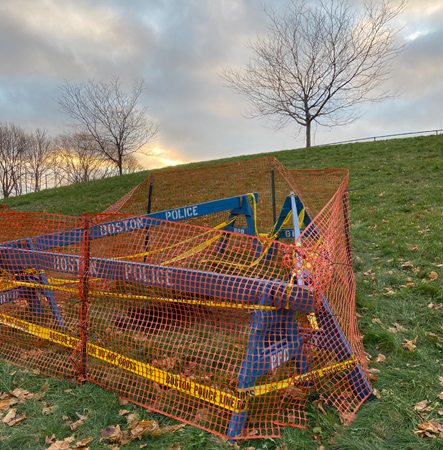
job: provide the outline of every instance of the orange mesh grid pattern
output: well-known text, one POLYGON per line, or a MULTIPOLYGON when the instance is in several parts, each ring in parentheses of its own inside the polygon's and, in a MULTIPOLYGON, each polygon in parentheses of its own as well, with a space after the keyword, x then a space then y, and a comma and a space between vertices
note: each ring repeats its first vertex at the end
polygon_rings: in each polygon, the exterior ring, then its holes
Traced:
MULTIPOLYGON (((346 420, 350 420, 360 404, 372 395, 354 306, 355 286, 350 248, 347 185, 347 170, 289 171, 272 158, 190 170, 155 173, 102 214, 73 217, 0 210, 0 329, 2 357, 18 365, 71 381, 97 383, 140 405, 232 439, 279 436, 281 425, 306 426, 306 405, 317 397, 334 406, 346 420), (232 209, 177 221, 147 220, 143 215, 242 195, 253 213, 253 231, 245 215, 234 218, 238 233, 224 230, 232 223, 232 209), (280 235, 274 226, 292 191, 305 207, 297 211, 301 234, 297 240, 280 235), (249 230, 255 235, 241 234, 249 230)), ((280 229, 294 227, 291 219, 280 229)))

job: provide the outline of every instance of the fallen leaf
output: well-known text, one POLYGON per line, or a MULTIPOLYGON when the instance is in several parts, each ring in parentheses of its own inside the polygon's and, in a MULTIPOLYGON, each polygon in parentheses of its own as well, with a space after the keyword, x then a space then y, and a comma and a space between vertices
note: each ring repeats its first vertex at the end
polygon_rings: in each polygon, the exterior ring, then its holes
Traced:
POLYGON ((42 407, 42 414, 44 415, 48 415, 52 413, 57 409, 57 405, 53 405, 51 406, 45 402, 40 402, 40 404, 42 407))
POLYGON ((81 441, 76 442, 75 446, 71 448, 73 448, 75 450, 81 449, 85 449, 86 450, 87 445, 94 439, 91 436, 90 438, 86 438, 81 441))
POLYGON ((323 407, 324 400, 323 399, 313 400, 313 405, 318 409, 326 416, 329 416, 323 407))
POLYGON ((11 427, 23 421, 26 417, 26 411, 25 411, 21 414, 17 414, 17 409, 13 408, 9 410, 9 411, 6 415, 1 421, 11 427))
POLYGON ((125 415, 130 413, 130 411, 128 410, 123 409, 119 411, 119 416, 125 415))
POLYGON ((402 268, 409 268, 413 267, 413 264, 409 261, 401 265, 402 268))
POLYGON ((436 280, 438 278, 438 274, 434 271, 433 271, 428 275, 428 279, 429 277, 430 281, 432 281, 436 280))
POLYGON ((395 293, 395 292, 391 287, 387 287, 383 289, 387 291, 386 292, 384 295, 394 295, 395 293))
POLYGON ((386 360, 386 356, 385 356, 382 354, 378 354, 377 358, 373 361, 376 363, 384 363, 386 360))
POLYGON ((396 322, 396 323, 392 324, 394 325, 394 328, 388 328, 388 331, 392 332, 390 333, 395 333, 405 331, 409 331, 403 326, 396 322))
POLYGON ((153 360, 151 364, 155 367, 157 367, 165 370, 168 371, 174 368, 176 363, 177 358, 167 357, 166 357, 159 360, 153 360))
POLYGON ((17 398, 19 403, 23 403, 30 399, 34 397, 34 394, 33 394, 26 390, 19 388, 17 388, 12 391, 10 391, 10 394, 17 398))
POLYGON ((409 249, 409 250, 413 252, 418 252, 418 250, 419 250, 417 246, 414 246, 409 249))
POLYGON ((9 409, 12 406, 18 403, 18 399, 7 394, 5 394, 5 398, 0 400, 0 411, 5 411, 9 409))
POLYGON ((415 268, 412 270, 414 274, 419 273, 420 269, 419 268, 415 268))
POLYGON ((381 398, 381 393, 375 388, 373 388, 373 395, 377 398, 381 398))
POLYGON ((381 320, 378 318, 374 318, 372 319, 372 323, 375 323, 373 324, 377 323, 382 324, 381 320))
POLYGON ((442 400, 443 400, 443 392, 441 392, 438 396, 439 399, 442 400))
POLYGON ((406 338, 402 344, 403 348, 404 348, 410 351, 410 352, 414 352, 416 345, 415 344, 418 338, 418 336, 412 340, 406 340, 406 338))
MULTIPOLYGON (((169 433, 174 433, 179 430, 185 427, 188 424, 182 423, 179 424, 168 426, 163 427, 159 430, 160 434, 169 433)), ((158 435, 157 432, 152 433, 153 436, 157 436, 158 435)))
POLYGON ((124 398, 120 397, 119 398, 119 406, 123 406, 127 404, 128 404, 128 400, 124 398))
POLYGON ((419 411, 427 412, 433 410, 433 407, 432 407, 430 402, 426 400, 423 400, 423 401, 416 403, 414 407, 414 410, 419 411))
POLYGON ((443 303, 440 303, 439 305, 432 303, 431 303, 427 305, 428 307, 429 308, 437 310, 439 310, 443 309, 443 303))
POLYGON ((52 442, 55 438, 56 437, 55 434, 50 435, 52 436, 45 436, 45 443, 48 444, 52 444, 52 442))
POLYGON ((419 437, 423 438, 424 437, 436 438, 436 436, 425 430, 413 430, 413 433, 419 437))
POLYGON ((63 441, 59 440, 54 442, 47 450, 65 450, 70 448, 70 443, 75 439, 72 435, 71 437, 65 438, 63 441))
POLYGON ((134 423, 133 422, 138 420, 138 414, 136 413, 132 413, 130 414, 126 417, 127 423, 128 424, 134 423))
POLYGON ((131 431, 132 436, 134 439, 137 438, 142 438, 140 437, 146 434, 150 434, 154 436, 163 434, 159 431, 159 427, 158 423, 154 420, 148 420, 146 421, 140 421, 131 431))
POLYGON ((110 440, 111 442, 115 442, 120 440, 122 435, 122 433, 119 425, 115 426, 110 426, 101 430, 101 434, 102 438, 106 440, 110 440))
POLYGON ((76 431, 88 418, 88 415, 86 415, 75 422, 71 424, 70 423, 70 428, 72 431, 76 431))
POLYGON ((207 418, 209 414, 209 409, 205 408, 202 408, 198 409, 194 417, 194 421, 197 425, 198 424, 202 421, 205 421, 207 418))
POLYGON ((351 413, 340 413, 340 416, 339 414, 341 424, 345 426, 349 426, 350 425, 350 421, 351 413))
POLYGON ((442 388, 443 386, 443 376, 439 376, 439 383, 442 388))
POLYGON ((415 286, 415 283, 411 282, 409 283, 407 283, 406 286, 411 288, 415 286))

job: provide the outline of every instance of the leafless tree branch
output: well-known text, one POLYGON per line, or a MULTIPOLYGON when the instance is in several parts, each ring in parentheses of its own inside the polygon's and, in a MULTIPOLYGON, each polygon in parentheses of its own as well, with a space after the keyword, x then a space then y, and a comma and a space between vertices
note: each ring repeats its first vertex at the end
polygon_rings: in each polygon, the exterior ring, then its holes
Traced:
POLYGON ((366 102, 379 102, 396 95, 396 92, 382 92, 379 87, 392 76, 392 61, 406 46, 397 40, 400 29, 391 23, 405 8, 406 0, 364 0, 363 12, 359 14, 344 0, 321 0, 315 5, 304 0, 292 0, 285 13, 279 16, 273 11, 267 12, 270 21, 269 32, 266 38, 259 38, 249 45, 254 54, 243 69, 224 68, 221 74, 233 91, 245 96, 249 105, 247 117, 266 117, 273 120, 276 129, 281 129, 293 121, 306 129, 306 147, 311 146, 311 127, 313 122, 326 126, 337 126, 351 123, 361 116, 360 105, 366 102))
POLYGON ((138 107, 138 102, 144 87, 143 80, 134 84, 130 93, 123 90, 120 81, 116 76, 105 82, 91 80, 78 83, 67 81, 60 87, 61 95, 58 102, 63 112, 70 116, 74 121, 73 126, 78 133, 91 136, 96 143, 100 152, 117 166, 120 176, 123 172, 124 159, 155 139, 158 133, 158 126, 148 118, 146 108, 138 107))

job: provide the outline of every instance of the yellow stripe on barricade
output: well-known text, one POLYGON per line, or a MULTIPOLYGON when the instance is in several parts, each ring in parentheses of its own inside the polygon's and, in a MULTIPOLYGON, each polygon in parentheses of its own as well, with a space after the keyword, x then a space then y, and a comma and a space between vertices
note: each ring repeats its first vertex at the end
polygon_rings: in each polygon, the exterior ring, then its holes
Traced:
MULTIPOLYGON (((142 377, 182 392, 213 404, 227 410, 235 412, 241 412, 245 409, 246 403, 244 399, 227 392, 195 382, 179 375, 175 375, 150 365, 122 355, 118 353, 93 344, 87 343, 87 351, 88 355, 106 362, 138 375, 142 377)), ((80 339, 19 319, 0 313, 0 323, 22 331, 32 335, 64 346, 70 348, 77 348, 81 343, 80 339)))
MULTIPOLYGON (((177 299, 161 297, 154 297, 131 294, 130 295, 113 292, 101 291, 88 291, 88 295, 103 296, 139 300, 162 301, 173 303, 181 303, 195 305, 208 306, 233 309, 264 310, 275 310, 280 308, 269 306, 252 304, 252 305, 240 303, 215 302, 209 301, 186 299, 177 299)), ((11 281, 9 284, 9 288, 16 286, 21 286, 32 287, 40 289, 46 289, 63 292, 79 294, 79 290, 76 289, 50 285, 20 281, 11 281)), ((67 280, 68 284, 71 280, 67 280)), ((53 279, 47 279, 50 281, 53 279)), ((59 278, 58 281, 62 281, 59 278)))

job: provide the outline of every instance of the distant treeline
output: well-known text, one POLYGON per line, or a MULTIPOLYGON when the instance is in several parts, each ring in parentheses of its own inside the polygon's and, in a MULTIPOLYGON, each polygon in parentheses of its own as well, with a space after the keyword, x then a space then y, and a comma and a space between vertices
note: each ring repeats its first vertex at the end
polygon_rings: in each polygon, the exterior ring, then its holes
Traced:
MULTIPOLYGON (((88 181, 118 175, 120 170, 110 159, 103 154, 103 150, 98 148, 96 141, 87 134, 78 133, 64 134, 54 137, 50 136, 46 130, 38 129, 31 133, 27 133, 19 126, 13 123, 5 122, 0 122, 0 198, 5 198, 30 192, 35 192, 44 189, 88 181)), ((123 162, 123 173, 130 173, 145 169, 137 161, 134 155, 126 155, 123 162)))

